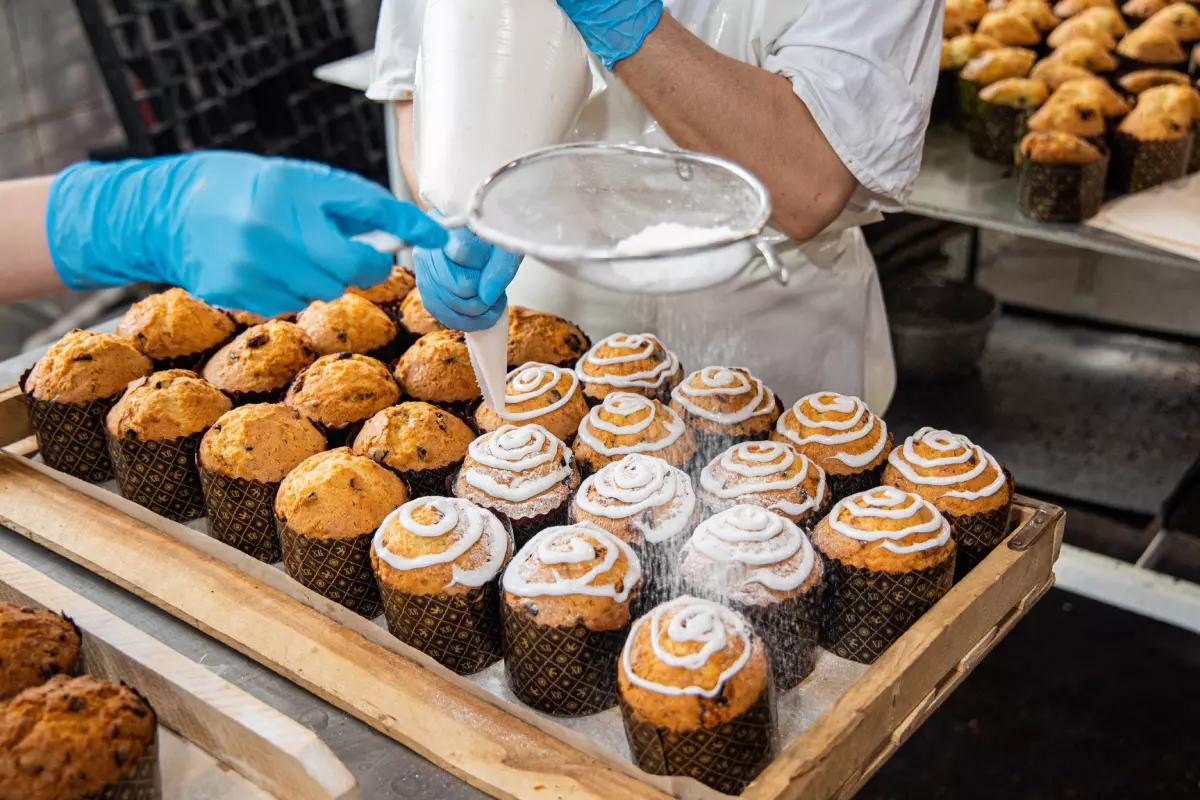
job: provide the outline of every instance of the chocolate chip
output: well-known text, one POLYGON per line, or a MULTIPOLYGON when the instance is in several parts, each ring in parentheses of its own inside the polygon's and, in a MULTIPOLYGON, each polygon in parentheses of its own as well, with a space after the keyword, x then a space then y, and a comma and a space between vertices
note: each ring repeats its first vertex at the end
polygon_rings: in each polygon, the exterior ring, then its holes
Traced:
POLYGON ((67 708, 69 712, 77 712, 83 709, 85 702, 82 697, 74 696, 68 700, 67 708))
POLYGON ((370 399, 374 397, 376 394, 372 391, 357 393, 351 398, 356 401, 362 401, 370 399))
POLYGON ((348 341, 348 336, 344 330, 340 329, 335 329, 336 336, 338 340, 343 342, 348 341))
POLYGON ((351 489, 358 490, 359 488, 357 484, 356 479, 352 477, 349 481, 349 485, 351 489))
POLYGON ((314 491, 308 494, 305 498, 305 502, 310 502, 315 501, 317 497, 317 493, 314 491))
POLYGON ((551 389, 549 393, 551 401, 551 403, 556 402, 561 399, 562 395, 557 389, 551 389))
POLYGON ((47 663, 40 668, 39 673, 43 680, 48 680, 58 674, 62 670, 56 663, 47 663))
POLYGON ((30 763, 20 762, 20 768, 25 774, 37 776, 44 770, 44 766, 42 764, 35 762, 30 763))
POLYGON ((249 452, 253 452, 253 446, 248 445, 245 447, 245 451, 249 453, 249 452))
POLYGON ((337 360, 347 360, 352 357, 352 353, 348 352, 342 352, 337 355, 337 360))
POLYGON ((537 617, 538 613, 538 609, 537 604, 531 603, 527 605, 527 609, 531 616, 537 617))
POLYGON ((89 362, 93 360, 93 356, 90 354, 81 354, 74 357, 72 361, 79 362, 89 362))
POLYGON ((1088 120, 1096 116, 1095 110, 1088 108, 1082 108, 1077 111, 1080 120, 1088 120))
POLYGON ((426 449, 420 446, 416 446, 416 453, 419 461, 424 461, 428 455, 426 449))
POLYGON ((261 333, 258 333, 246 339, 246 346, 251 349, 257 349, 267 344, 270 340, 269 334, 265 332, 261 333))
POLYGON ((582 340, 577 334, 570 334, 565 337, 565 345, 573 352, 582 352, 585 348, 582 340))

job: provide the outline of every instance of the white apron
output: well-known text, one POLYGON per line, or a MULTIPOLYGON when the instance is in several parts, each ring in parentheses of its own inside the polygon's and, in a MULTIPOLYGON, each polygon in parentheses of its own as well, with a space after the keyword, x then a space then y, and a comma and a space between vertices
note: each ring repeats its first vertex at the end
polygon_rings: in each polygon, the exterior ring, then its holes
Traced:
MULTIPOLYGON (((857 225, 878 217, 845 214, 826 231, 802 247, 785 241, 778 248, 793 277, 786 288, 773 280, 761 262, 745 270, 735 283, 685 295, 651 296, 611 292, 561 274, 532 259, 526 259, 508 293, 511 302, 560 314, 578 323, 596 339, 617 332, 653 332, 678 354, 688 371, 715 364, 745 365, 776 391, 788 405, 808 393, 826 390, 862 397, 877 414, 885 409, 895 389, 895 370, 880 287, 873 261, 857 225)), ((758 35, 766 13, 798 18, 809 0, 665 0, 673 16, 716 50, 745 62, 761 66, 764 55, 758 35)), ((675 146, 629 91, 616 77, 593 65, 597 83, 571 139, 641 143, 661 147, 675 146)))

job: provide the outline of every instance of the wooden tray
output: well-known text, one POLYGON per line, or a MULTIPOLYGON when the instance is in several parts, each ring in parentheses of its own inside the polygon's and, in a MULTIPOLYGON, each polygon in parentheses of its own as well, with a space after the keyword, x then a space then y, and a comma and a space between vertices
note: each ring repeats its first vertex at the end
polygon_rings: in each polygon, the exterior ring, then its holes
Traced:
MULTIPOLYGON (((545 798, 663 798, 667 795, 636 777, 587 754, 338 623, 275 588, 140 521, 35 470, 22 456, 34 451, 25 409, 15 385, 0 393, 0 445, 12 445, 0 457, 0 523, 112 581, 226 643, 350 713, 475 786, 498 797, 545 798)), ((949 593, 874 664, 743 793, 744 798, 803 798, 814 800, 850 797, 911 735, 1053 584, 1053 563, 1061 546, 1064 518, 1062 509, 1018 496, 1013 534, 949 593)))
POLYGON ((0 600, 67 614, 82 631, 82 660, 87 674, 115 682, 124 681, 147 697, 159 717, 164 797, 171 799, 192 797, 259 798, 276 797, 312 800, 353 800, 359 796, 355 779, 322 741, 312 732, 12 556, 0 552, 0 600))

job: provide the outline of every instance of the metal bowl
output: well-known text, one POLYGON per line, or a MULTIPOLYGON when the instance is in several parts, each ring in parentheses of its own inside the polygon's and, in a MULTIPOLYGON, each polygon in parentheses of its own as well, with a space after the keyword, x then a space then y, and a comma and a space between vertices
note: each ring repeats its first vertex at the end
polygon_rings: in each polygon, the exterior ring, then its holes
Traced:
POLYGON ((987 338, 999 315, 1000 306, 994 295, 966 283, 921 281, 892 283, 884 289, 893 346, 900 378, 921 381, 944 380, 960 376, 972 370, 981 359, 987 338))

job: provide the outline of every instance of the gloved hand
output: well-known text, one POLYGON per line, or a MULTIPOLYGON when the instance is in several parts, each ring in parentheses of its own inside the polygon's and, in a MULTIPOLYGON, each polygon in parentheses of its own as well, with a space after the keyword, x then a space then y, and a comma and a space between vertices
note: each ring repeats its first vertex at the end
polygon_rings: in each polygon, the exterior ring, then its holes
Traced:
POLYGON ((313 300, 333 300, 349 286, 368 287, 387 279, 394 259, 349 238, 375 228, 387 231, 414 245, 439 248, 449 240, 446 231, 411 204, 402 203, 384 188, 358 176, 315 163, 216 151, 111 164, 78 163, 54 178, 47 206, 47 233, 55 266, 64 283, 72 289, 96 288, 143 280, 178 285, 212 304, 271 316, 301 309, 313 300))
POLYGON ((506 287, 513 280, 523 257, 495 247, 465 229, 451 230, 449 242, 442 249, 415 249, 414 254, 416 281, 423 305, 437 320, 452 329, 466 331, 485 330, 494 326, 507 304, 506 287))
POLYGON ((558 0, 558 4, 577 27, 590 50, 598 56, 606 68, 612 69, 616 62, 632 55, 640 48, 648 34, 657 26, 663 11, 663 0, 558 0))

